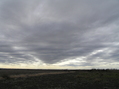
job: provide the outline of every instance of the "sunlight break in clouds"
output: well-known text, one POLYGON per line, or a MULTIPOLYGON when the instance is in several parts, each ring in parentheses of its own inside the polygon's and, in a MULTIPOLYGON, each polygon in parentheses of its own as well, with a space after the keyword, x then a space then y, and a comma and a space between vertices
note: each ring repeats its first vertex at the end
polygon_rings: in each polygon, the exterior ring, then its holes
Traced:
POLYGON ((64 69, 66 68, 73 69, 84 68, 82 69, 97 68, 118 68, 119 60, 119 0, 24 0, 1 0, 0 3, 0 67, 9 68, 44 68, 42 69, 49 68, 56 69, 60 68, 64 69))

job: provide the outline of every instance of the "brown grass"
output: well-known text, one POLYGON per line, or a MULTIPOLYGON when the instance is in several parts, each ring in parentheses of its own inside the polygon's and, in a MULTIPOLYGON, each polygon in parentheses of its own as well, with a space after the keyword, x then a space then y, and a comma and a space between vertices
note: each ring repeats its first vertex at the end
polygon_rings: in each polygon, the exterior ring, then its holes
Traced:
MULTIPOLYGON (((10 78, 17 78, 21 77, 22 78, 26 77, 39 76, 43 75, 56 74, 60 74, 69 73, 73 73, 73 71, 69 71, 71 72, 53 72, 45 73, 41 73, 29 74, 24 74, 14 75, 10 75, 10 78)), ((0 79, 3 79, 1 76, 0 79)))

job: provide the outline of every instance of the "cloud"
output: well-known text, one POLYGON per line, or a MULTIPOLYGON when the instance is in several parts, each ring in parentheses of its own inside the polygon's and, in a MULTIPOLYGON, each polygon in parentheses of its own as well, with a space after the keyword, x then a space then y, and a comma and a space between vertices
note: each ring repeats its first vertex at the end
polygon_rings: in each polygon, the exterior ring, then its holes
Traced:
MULTIPOLYGON (((119 1, 117 0, 111 1, 113 0, 89 0, 73 0, 75 1, 69 0, 51 0, 53 1, 45 0, 31 0, 27 1, 21 0, 1 0, 0 5, 0 62, 3 63, 7 62, 8 63, 26 62, 26 63, 30 61, 36 61, 48 64, 53 64, 62 63, 62 61, 66 61, 66 59, 68 64, 65 65, 77 66, 76 62, 72 64, 67 61, 70 60, 85 57, 84 61, 86 62, 84 63, 81 62, 79 66, 81 65, 84 66, 93 66, 94 62, 98 60, 108 61, 106 62, 109 63, 111 59, 115 62, 118 62, 118 50, 119 34, 118 27, 119 29, 118 23, 119 25, 119 1), (102 49, 102 52, 98 51, 102 49), (111 49, 111 52, 107 52, 110 51, 111 49), (109 50, 104 50, 107 49, 109 50)), ((76 61, 80 62, 80 60, 76 61)), ((101 61, 100 64, 102 63, 101 61)))

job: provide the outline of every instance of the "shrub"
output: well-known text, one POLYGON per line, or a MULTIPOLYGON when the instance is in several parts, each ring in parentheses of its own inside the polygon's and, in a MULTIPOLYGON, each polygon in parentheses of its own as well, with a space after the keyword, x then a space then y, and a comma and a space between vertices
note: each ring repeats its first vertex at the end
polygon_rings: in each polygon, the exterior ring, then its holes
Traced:
POLYGON ((2 78, 6 79, 10 79, 10 76, 5 74, 1 76, 2 78))

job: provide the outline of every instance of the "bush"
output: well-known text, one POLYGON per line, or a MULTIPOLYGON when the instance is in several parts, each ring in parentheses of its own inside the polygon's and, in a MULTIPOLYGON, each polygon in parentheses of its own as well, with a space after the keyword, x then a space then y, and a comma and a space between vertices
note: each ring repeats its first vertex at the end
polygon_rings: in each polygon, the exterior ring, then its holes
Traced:
POLYGON ((1 76, 2 78, 6 79, 10 79, 10 76, 5 74, 1 76))

